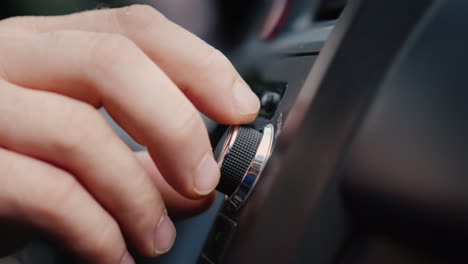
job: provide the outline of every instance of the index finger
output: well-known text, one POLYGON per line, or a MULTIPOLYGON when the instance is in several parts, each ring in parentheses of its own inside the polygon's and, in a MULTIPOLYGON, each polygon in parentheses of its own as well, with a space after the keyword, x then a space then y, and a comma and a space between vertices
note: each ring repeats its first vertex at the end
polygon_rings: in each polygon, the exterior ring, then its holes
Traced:
POLYGON ((12 24, 31 31, 47 32, 59 30, 77 30, 119 34, 123 35, 135 42, 152 60, 158 64, 187 96, 198 109, 217 122, 228 124, 238 124, 251 122, 257 114, 260 106, 259 100, 244 81, 227 58, 223 54, 194 35, 166 18, 152 7, 144 5, 133 5, 128 7, 113 9, 97 10, 57 17, 28 17, 11 20, 8 24, 12 24))

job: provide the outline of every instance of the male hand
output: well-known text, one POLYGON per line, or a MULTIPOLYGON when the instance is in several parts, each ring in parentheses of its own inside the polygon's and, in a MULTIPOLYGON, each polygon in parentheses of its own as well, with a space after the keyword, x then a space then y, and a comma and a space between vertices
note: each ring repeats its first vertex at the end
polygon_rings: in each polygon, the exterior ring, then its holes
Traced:
POLYGON ((123 8, 91 11, 58 17, 17 17, 0 21, 0 221, 3 235, 0 239, 9 244, 25 229, 44 232, 90 263, 134 263, 127 250, 126 241, 143 255, 155 257, 168 251, 175 239, 175 228, 168 215, 195 214, 210 205, 214 197, 213 191, 219 179, 219 170, 213 157, 206 129, 197 109, 218 122, 229 124, 249 123, 254 119, 259 109, 259 101, 225 57, 220 52, 172 22, 149 6, 137 5, 123 8), (102 106, 139 143, 148 147, 149 153, 134 154, 119 138, 96 109, 102 106))

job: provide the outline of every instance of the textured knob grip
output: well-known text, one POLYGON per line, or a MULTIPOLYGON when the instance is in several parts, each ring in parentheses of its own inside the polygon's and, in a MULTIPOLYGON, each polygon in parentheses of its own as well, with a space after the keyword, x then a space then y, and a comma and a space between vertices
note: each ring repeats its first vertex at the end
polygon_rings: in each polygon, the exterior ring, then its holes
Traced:
MULTIPOLYGON (((239 186, 251 163, 254 158, 263 135, 258 131, 249 127, 244 127, 240 126, 238 130, 233 144, 229 149, 222 162, 221 169, 221 179, 216 189, 221 192, 229 196, 234 193, 239 186)), ((218 146, 225 145, 225 141, 229 138, 226 136, 221 139, 218 146)), ((215 156, 219 156, 220 151, 219 148, 215 151, 215 156)), ((228 134, 233 131, 227 131, 228 134)))

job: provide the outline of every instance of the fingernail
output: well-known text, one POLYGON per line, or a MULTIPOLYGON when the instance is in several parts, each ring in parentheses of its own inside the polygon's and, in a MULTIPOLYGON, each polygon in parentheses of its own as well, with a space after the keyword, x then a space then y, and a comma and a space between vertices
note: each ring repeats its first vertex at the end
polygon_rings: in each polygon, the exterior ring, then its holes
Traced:
POLYGON ((218 165, 211 154, 207 153, 201 161, 195 172, 194 179, 194 190, 197 194, 202 195, 206 195, 212 192, 215 188, 218 183, 219 179, 219 169, 218 165))
POLYGON ((135 264, 135 262, 131 255, 127 252, 126 254, 120 263, 123 264, 135 264))
POLYGON ((234 98, 236 106, 238 110, 241 114, 250 114, 257 113, 259 110, 260 106, 260 102, 257 96, 252 91, 248 85, 243 82, 239 80, 238 80, 234 86, 234 98))
POLYGON ((167 211, 165 211, 162 216, 156 231, 154 246, 155 247, 155 251, 157 255, 161 255, 169 251, 171 248, 175 240, 176 232, 175 227, 173 223, 167 214, 167 211))

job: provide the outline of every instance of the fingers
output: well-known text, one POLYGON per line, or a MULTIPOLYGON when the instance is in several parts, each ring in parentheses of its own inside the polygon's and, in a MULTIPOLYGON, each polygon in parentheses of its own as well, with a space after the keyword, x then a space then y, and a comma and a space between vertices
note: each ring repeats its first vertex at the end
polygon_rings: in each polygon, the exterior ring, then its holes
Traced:
POLYGON ((0 167, 2 184, 0 184, 0 217, 29 224, 50 234, 76 253, 93 263, 120 263, 124 264, 131 263, 131 259, 126 263, 121 261, 128 255, 123 237, 117 224, 113 219, 71 175, 64 171, 40 161, 0 148, 0 167))
POLYGON ((116 121, 134 138, 141 144, 148 146, 150 153, 167 181, 180 193, 191 198, 197 198, 212 192, 219 180, 219 168, 214 160, 206 128, 197 110, 176 86, 135 44, 123 36, 76 31, 61 31, 31 36, 20 36, 3 40, 0 45, 0 54, 4 54, 1 61, 8 79, 26 86, 61 93, 97 105, 101 102, 116 121))
POLYGON ((4 22, 4 28, 14 27, 35 32, 50 32, 60 30, 76 30, 111 33, 123 35, 135 42, 148 56, 162 68, 200 110, 217 122, 233 124, 246 123, 253 121, 260 107, 259 101, 236 71, 232 65, 224 55, 188 31, 169 21, 165 17, 150 6, 140 5, 134 5, 125 8, 90 11, 61 17, 35 17, 17 18, 4 22))
POLYGON ((140 163, 153 180, 161 194, 172 219, 186 218, 198 214, 207 209, 212 205, 216 197, 216 192, 211 193, 211 195, 195 200, 185 198, 173 189, 164 179, 155 165, 148 153, 149 152, 137 152, 136 155, 140 163))
POLYGON ((136 159, 133 153, 115 134, 98 112, 87 104, 59 95, 22 88, 3 82, 0 86, 0 142, 7 148, 26 155, 55 164, 66 169, 76 176, 79 180, 117 221, 125 235, 140 252, 148 256, 155 256, 165 252, 171 247, 175 236, 175 230, 170 220, 165 214, 165 205, 151 180, 136 159))

